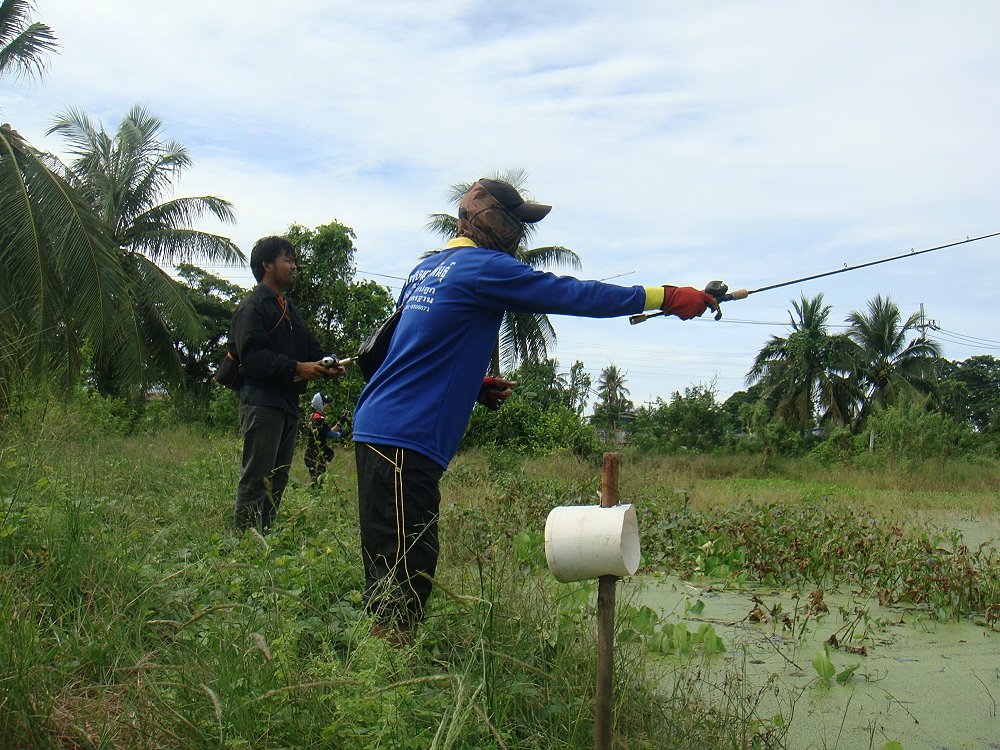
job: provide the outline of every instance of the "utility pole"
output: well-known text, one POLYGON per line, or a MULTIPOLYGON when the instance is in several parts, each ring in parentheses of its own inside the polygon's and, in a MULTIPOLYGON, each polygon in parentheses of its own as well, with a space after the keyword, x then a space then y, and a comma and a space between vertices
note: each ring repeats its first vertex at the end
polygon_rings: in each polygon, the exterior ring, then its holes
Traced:
POLYGON ((939 326, 937 320, 929 319, 925 318, 924 303, 920 302, 920 314, 919 323, 915 326, 920 332, 920 340, 923 341, 926 339, 926 332, 928 329, 933 330, 938 330, 939 326))

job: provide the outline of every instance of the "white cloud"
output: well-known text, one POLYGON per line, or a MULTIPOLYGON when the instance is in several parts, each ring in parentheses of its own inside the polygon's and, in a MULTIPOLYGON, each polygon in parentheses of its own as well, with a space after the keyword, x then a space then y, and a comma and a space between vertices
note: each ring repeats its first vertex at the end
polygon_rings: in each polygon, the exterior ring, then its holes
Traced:
MULTIPOLYGON (((131 0, 40 0, 37 15, 54 28, 63 46, 43 83, 0 81, 0 114, 40 146, 60 147, 44 134, 54 114, 72 105, 102 119, 110 129, 132 104, 141 102, 164 121, 165 132, 188 146, 195 165, 182 184, 184 194, 218 194, 236 203, 239 224, 228 231, 242 247, 295 221, 311 227, 337 218, 357 231, 360 269, 401 276, 435 239, 422 231, 427 214, 446 209, 446 186, 513 165, 527 168, 532 194, 555 205, 536 242, 565 244, 584 256, 584 277, 599 278, 635 271, 617 283, 703 283, 713 278, 752 288, 997 229, 998 36, 1000 19, 988 2, 793 3, 515 2, 503 6, 470 0, 353 4, 315 0, 295 3, 131 0)), ((626 322, 557 319, 562 344, 556 354, 566 367, 578 358, 597 371, 623 350, 648 350, 648 357, 629 355, 631 395, 639 402, 718 376, 720 393, 736 391, 757 349, 782 327, 659 320, 630 328, 626 322)), ((788 299, 822 291, 839 318, 880 291, 915 310, 921 301, 951 331, 998 340, 993 259, 1000 242, 991 240, 757 296, 726 307, 726 318, 784 322, 788 299)), ((979 352, 951 345, 945 354, 958 360, 979 352)))

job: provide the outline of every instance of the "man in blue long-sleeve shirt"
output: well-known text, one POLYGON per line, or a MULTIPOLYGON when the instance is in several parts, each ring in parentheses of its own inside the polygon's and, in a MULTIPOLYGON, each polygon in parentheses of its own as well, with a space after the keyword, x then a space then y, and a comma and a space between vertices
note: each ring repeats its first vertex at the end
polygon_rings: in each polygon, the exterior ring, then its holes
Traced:
POLYGON ((686 286, 627 287, 540 272, 513 257, 523 237, 525 224, 538 222, 548 214, 550 206, 524 201, 515 188, 499 180, 480 179, 462 196, 457 235, 442 251, 423 260, 410 274, 398 299, 403 310, 385 359, 361 393, 355 413, 354 434, 358 475, 361 536, 368 610, 380 620, 379 629, 405 641, 423 615, 438 557, 437 520, 440 500, 439 479, 457 451, 476 400, 498 409, 516 383, 484 378, 505 311, 604 317, 624 316, 655 308, 688 320, 718 305, 710 295, 686 286))

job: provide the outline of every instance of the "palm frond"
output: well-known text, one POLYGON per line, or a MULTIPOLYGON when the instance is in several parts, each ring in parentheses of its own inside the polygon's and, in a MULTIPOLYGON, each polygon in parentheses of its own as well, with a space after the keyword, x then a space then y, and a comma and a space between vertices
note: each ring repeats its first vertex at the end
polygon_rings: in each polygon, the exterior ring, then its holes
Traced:
POLYGON ((0 221, 7 239, 3 248, 5 267, 19 269, 19 287, 23 294, 37 295, 39 315, 36 324, 42 328, 57 320, 70 319, 80 322, 90 339, 101 338, 109 321, 117 315, 118 302, 126 293, 127 281, 119 261, 119 255, 104 226, 67 182, 50 169, 38 153, 5 126, 0 131, 0 221), (61 309, 63 299, 69 308, 61 309))
POLYGON ((49 26, 39 22, 29 23, 32 4, 27 0, 4 0, 0 5, 0 75, 12 73, 16 76, 20 75, 43 74, 45 66, 44 55, 56 51, 59 47, 55 34, 49 26))
POLYGON ((516 313, 506 312, 500 335, 500 363, 503 371, 513 370, 523 361, 540 361, 548 357, 548 348, 556 343, 556 334, 547 316, 539 313, 516 313))
POLYGON ((146 231, 129 242, 127 246, 129 250, 141 253, 152 260, 174 264, 181 262, 188 262, 203 259, 232 266, 244 266, 247 260, 241 250, 227 237, 192 229, 177 228, 146 231))
POLYGON ((573 250, 560 246, 546 246, 535 248, 520 248, 516 254, 518 259, 534 268, 557 267, 565 267, 578 270, 583 266, 579 257, 573 250))
POLYGON ((445 239, 450 239, 456 236, 458 224, 457 218, 448 214, 442 213, 430 215, 424 228, 432 233, 445 239))

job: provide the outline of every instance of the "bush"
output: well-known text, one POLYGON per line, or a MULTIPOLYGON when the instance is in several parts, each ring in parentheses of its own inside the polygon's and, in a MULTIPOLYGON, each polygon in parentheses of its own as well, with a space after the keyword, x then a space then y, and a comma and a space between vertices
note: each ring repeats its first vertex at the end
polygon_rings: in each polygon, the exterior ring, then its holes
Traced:
POLYGON ((895 405, 881 409, 870 416, 866 428, 859 437, 867 448, 869 431, 875 430, 875 452, 900 460, 918 461, 939 457, 947 458, 970 453, 974 448, 975 440, 971 430, 965 424, 958 424, 937 412, 927 410, 924 402, 905 400, 895 405))
POLYGON ((208 412, 208 421, 214 427, 225 430, 235 429, 238 424, 239 401, 235 392, 226 388, 215 388, 211 397, 208 412))
POLYGON ((600 453, 601 445, 593 428, 583 423, 578 415, 569 408, 559 404, 551 404, 544 408, 515 394, 496 412, 477 407, 473 412, 463 443, 463 447, 501 448, 523 455, 538 455, 558 450, 568 450, 577 455, 590 456, 600 453))
POLYGON ((836 427, 826 434, 820 443, 815 446, 808 454, 809 458, 825 465, 843 463, 847 461, 859 451, 859 446, 856 438, 847 427, 836 427))
POLYGON ((959 424, 935 411, 928 410, 924 402, 905 400, 895 405, 881 409, 870 416, 864 431, 855 439, 863 445, 862 451, 867 451, 870 431, 875 430, 875 451, 878 455, 891 457, 900 460, 913 461, 971 455, 976 450, 976 436, 966 424, 959 424))
POLYGON ((641 409, 630 431, 630 442, 640 451, 658 453, 669 453, 687 451, 710 452, 719 448, 727 431, 734 427, 729 413, 715 400, 715 392, 711 387, 695 386, 684 389, 684 395, 674 391, 670 404, 658 399, 655 408, 641 409))

